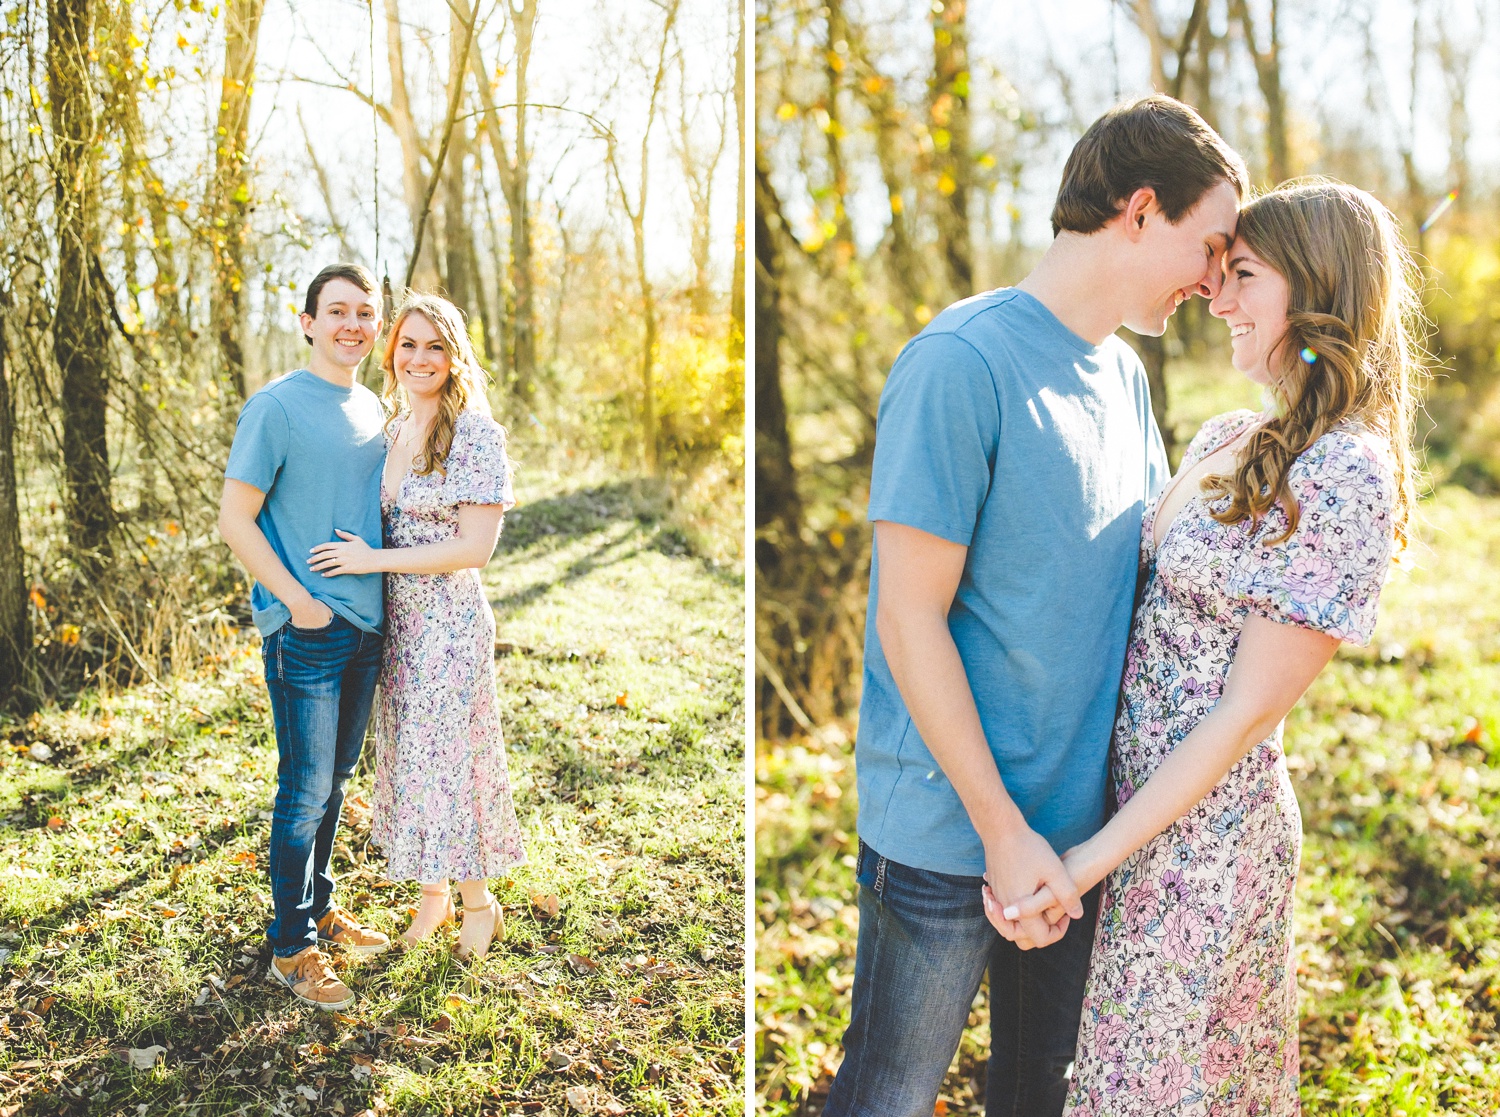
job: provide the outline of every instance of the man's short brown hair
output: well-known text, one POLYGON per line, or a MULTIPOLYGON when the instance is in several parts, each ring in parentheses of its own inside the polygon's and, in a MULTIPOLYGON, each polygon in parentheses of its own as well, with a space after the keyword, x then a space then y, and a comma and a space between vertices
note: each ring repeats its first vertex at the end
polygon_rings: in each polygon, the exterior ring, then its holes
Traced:
MULTIPOLYGON (((316 275, 307 288, 303 311, 312 317, 316 317, 319 297, 324 286, 333 279, 343 279, 352 283, 368 294, 375 294, 378 289, 378 283, 373 273, 360 264, 344 262, 325 267, 316 275)), ((308 345, 313 345, 312 339, 304 333, 304 338, 308 345)))
POLYGON ((1052 215, 1054 235, 1064 230, 1085 234, 1096 232, 1117 215, 1136 189, 1151 187, 1167 220, 1177 224, 1219 180, 1230 182, 1242 199, 1249 186, 1244 161, 1190 106, 1160 94, 1117 106, 1095 121, 1076 144, 1066 163, 1052 215))

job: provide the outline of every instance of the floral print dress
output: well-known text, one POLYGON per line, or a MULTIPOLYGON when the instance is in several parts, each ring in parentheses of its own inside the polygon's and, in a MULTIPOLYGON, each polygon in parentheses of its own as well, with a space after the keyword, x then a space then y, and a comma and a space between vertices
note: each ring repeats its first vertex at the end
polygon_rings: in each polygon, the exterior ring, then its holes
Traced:
MULTIPOLYGON (((1072 1117, 1286 1115, 1299 1113, 1297 1008, 1291 930, 1293 896, 1301 845, 1301 818, 1286 768, 1281 727, 1249 751, 1192 810, 1124 861, 1105 881, 1081 1021, 1068 1114, 1072 1117)), ((1272 544, 1289 523, 1279 504, 1258 523, 1219 524, 1208 512, 1217 507, 1199 493, 1188 497, 1156 552, 1153 543, 1158 497, 1144 516, 1142 554, 1147 576, 1131 632, 1111 753, 1112 781, 1122 806, 1210 710, 1221 695, 1243 626, 1251 614, 1319 630, 1359 644, 1369 643, 1392 549, 1393 476, 1380 440, 1361 430, 1337 429, 1322 436, 1292 464, 1288 483, 1300 510, 1299 527, 1288 540, 1272 544)), ((1208 421, 1188 447, 1183 472, 1263 418, 1242 410, 1208 421)))
MULTIPOLYGON (((372 837, 386 854, 389 880, 483 879, 500 876, 526 859, 511 796, 494 673, 495 620, 476 568, 446 574, 386 574, 386 639, 376 707, 376 764, 372 837)), ((393 494, 381 483, 385 547, 407 547, 439 542, 457 535, 459 504, 514 505, 504 430, 483 412, 468 410, 458 416, 444 472, 420 475, 409 469, 393 494)))

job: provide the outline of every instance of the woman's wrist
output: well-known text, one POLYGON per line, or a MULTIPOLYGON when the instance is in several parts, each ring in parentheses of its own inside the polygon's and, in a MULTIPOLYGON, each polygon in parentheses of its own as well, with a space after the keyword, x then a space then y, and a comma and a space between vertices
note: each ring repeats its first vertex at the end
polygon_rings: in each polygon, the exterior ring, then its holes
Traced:
POLYGON ((1109 847, 1107 828, 1075 847, 1067 859, 1069 870, 1081 892, 1088 890, 1108 876, 1123 858, 1112 857, 1109 847))

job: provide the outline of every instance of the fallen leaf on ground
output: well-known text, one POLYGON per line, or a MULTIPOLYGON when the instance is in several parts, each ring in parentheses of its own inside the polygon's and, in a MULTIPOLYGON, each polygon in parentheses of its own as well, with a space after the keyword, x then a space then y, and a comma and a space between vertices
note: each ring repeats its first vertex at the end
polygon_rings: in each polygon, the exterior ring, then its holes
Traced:
POLYGON ((555 918, 560 912, 560 903, 557 896, 549 894, 533 894, 530 899, 533 909, 544 918, 549 919, 555 918))
POLYGON ((452 1029, 453 1023, 452 1018, 446 1013, 440 1013, 430 1026, 432 1031, 439 1032, 446 1032, 452 1029))
POLYGON ((60 816, 50 816, 47 823, 48 828, 55 831, 65 828, 67 824, 65 820, 60 816))
POLYGON ((119 1054, 121 1061, 127 1063, 133 1070, 149 1070, 153 1068, 160 1057, 166 1053, 166 1047, 159 1045, 152 1045, 143 1049, 129 1048, 119 1054))
POLYGON ((568 963, 575 973, 581 976, 594 971, 598 969, 598 963, 587 957, 576 953, 568 955, 568 963))
POLYGON ((565 1092, 565 1100, 570 1107, 581 1112, 589 1112, 592 1108, 586 1087, 577 1086, 569 1089, 565 1092))

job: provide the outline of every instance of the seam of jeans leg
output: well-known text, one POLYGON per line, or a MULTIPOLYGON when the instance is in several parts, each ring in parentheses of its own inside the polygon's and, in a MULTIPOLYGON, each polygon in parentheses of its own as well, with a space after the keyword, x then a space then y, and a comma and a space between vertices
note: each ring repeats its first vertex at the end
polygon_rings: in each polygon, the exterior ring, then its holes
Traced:
POLYGON ((1017 950, 1015 962, 1017 976, 1016 987, 1016 1050, 1014 1054, 1015 1080, 1011 1106, 1012 1117, 1019 1117, 1024 1077, 1022 1053, 1024 1030, 1026 990, 1025 953, 1017 950))
MULTIPOLYGON (((883 901, 877 891, 875 946, 869 972, 873 975, 881 972, 880 953, 883 937, 881 925, 885 913, 883 901)), ((869 1048, 870 1018, 872 1014, 867 1004, 867 1010, 862 1017, 859 1044, 862 1057, 868 1057, 869 1048)), ((862 1104, 863 1079, 857 1076, 853 1083, 848 1111, 856 1114, 860 1112, 862 1104)), ((883 870, 884 861, 881 857, 877 879, 883 870)))

